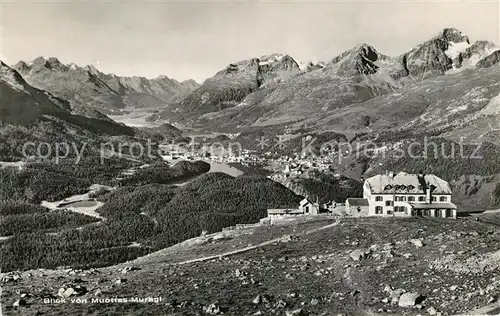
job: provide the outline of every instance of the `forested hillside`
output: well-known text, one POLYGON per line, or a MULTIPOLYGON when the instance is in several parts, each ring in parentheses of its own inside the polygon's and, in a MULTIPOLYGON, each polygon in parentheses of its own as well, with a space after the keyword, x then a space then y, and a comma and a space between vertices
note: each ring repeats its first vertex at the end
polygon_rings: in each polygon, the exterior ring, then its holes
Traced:
MULTIPOLYGON (((161 184, 164 178, 152 178, 151 184, 120 187, 114 191, 100 194, 96 198, 106 204, 96 211, 107 220, 90 225, 84 225, 95 221, 95 218, 82 217, 78 214, 49 212, 27 202, 27 196, 17 192, 19 199, 25 201, 22 207, 12 201, 1 208, 0 225, 2 235, 14 235, 4 242, 0 251, 0 263, 3 271, 44 267, 53 268, 60 266, 89 267, 110 265, 128 260, 199 235, 204 231, 213 232, 238 223, 253 223, 266 216, 266 208, 296 207, 301 197, 297 196, 285 187, 266 178, 249 176, 233 177, 219 173, 210 173, 199 177, 183 187, 161 184), (56 228, 60 229, 57 234, 46 234, 56 228), (74 226, 83 226, 76 230, 74 226), (157 179, 159 183, 153 183, 157 179)), ((34 200, 56 194, 49 192, 38 192, 38 187, 34 186, 34 200)), ((54 189, 60 184, 70 184, 54 178, 54 189)), ((74 181, 68 177, 64 177, 65 181, 74 181)), ((75 193, 81 188, 75 185, 75 193)))

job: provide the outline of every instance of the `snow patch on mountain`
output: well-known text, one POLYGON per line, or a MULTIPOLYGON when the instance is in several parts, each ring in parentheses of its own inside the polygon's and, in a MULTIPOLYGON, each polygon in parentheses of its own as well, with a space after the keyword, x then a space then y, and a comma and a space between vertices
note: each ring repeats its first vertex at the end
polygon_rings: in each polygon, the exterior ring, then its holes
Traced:
POLYGON ((274 62, 278 62, 282 60, 284 57, 284 55, 282 54, 273 54, 271 55, 263 56, 260 58, 259 59, 259 64, 260 66, 270 64, 274 62))
POLYGON ((308 67, 308 63, 305 63, 301 61, 297 61, 297 63, 299 67, 300 70, 302 71, 306 71, 308 67))
POLYGON ((486 47, 482 50, 471 52, 473 53, 467 51, 473 48, 473 44, 466 48, 464 44, 465 49, 458 51, 457 55, 451 55, 455 56, 453 65, 453 69, 448 70, 445 74, 450 74, 460 72, 467 69, 475 68, 478 62, 485 58, 489 56, 500 49, 500 47, 493 45, 486 47), (457 60, 459 60, 460 64, 456 65, 457 60))
POLYGON ((465 50, 471 46, 468 42, 464 41, 465 42, 455 43, 451 41, 450 40, 448 49, 445 52, 445 53, 449 58, 453 60, 457 57, 458 57, 460 53, 464 52, 465 50))
POLYGON ((297 64, 299 67, 300 71, 304 72, 308 72, 313 70, 320 69, 324 68, 326 65, 326 63, 322 61, 316 60, 312 60, 308 62, 298 61, 297 60, 297 64))

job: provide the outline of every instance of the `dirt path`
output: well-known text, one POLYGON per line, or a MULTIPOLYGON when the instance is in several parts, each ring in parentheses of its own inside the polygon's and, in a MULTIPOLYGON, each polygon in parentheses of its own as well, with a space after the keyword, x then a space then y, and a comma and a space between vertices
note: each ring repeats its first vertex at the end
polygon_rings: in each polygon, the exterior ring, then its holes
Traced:
POLYGON ((473 311, 468 312, 464 314, 455 315, 455 316, 464 315, 500 315, 500 300, 496 301, 496 302, 473 311))
MULTIPOLYGON (((190 263, 207 261, 211 260, 230 256, 242 253, 259 248, 278 242, 282 240, 284 236, 280 236, 282 237, 277 238, 254 245, 232 251, 216 255, 209 256, 200 258, 188 260, 173 264, 176 265, 188 264, 190 263)), ((302 233, 295 235, 298 236, 304 236, 312 234, 322 230, 330 228, 336 226, 340 223, 340 219, 334 223, 321 227, 309 230, 302 233)))
MULTIPOLYGON (((198 262, 202 262, 217 259, 234 255, 242 253, 259 248, 279 242, 287 235, 269 240, 258 244, 235 250, 214 255, 207 256, 199 258, 191 259, 175 263, 172 263, 168 265, 180 265, 198 262)), ((159 251, 134 260, 123 264, 124 265, 138 264, 139 263, 143 265, 146 264, 161 263, 161 261, 145 262, 140 262, 146 260, 148 256, 161 256, 165 249, 159 251)), ((331 228, 336 226, 340 223, 340 219, 335 222, 321 227, 316 228, 293 235, 296 236, 306 236, 317 232, 323 230, 331 228)))

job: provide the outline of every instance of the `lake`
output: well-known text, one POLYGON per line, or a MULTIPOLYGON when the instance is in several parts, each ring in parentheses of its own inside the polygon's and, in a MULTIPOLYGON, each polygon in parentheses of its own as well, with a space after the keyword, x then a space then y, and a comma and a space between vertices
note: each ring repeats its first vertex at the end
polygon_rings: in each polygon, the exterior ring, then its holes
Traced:
POLYGON ((145 120, 153 114, 155 109, 147 108, 149 109, 125 109, 125 111, 129 111, 131 112, 120 115, 109 115, 107 116, 119 123, 122 123, 128 126, 133 127, 156 127, 160 125, 160 124, 153 122, 145 120))

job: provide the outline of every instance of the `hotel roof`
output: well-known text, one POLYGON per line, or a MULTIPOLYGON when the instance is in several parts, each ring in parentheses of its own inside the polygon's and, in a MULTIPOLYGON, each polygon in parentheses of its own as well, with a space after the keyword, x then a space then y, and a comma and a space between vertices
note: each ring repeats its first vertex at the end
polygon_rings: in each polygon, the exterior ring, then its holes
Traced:
POLYGON ((365 179, 369 186, 372 193, 411 193, 420 194, 425 193, 425 189, 424 185, 430 188, 433 194, 451 194, 452 192, 451 188, 448 182, 436 176, 431 174, 420 176, 416 174, 409 174, 405 172, 401 172, 395 175, 381 174, 365 179))
POLYGON ((347 201, 348 202, 350 206, 368 206, 369 204, 367 199, 363 198, 348 198, 347 201))

